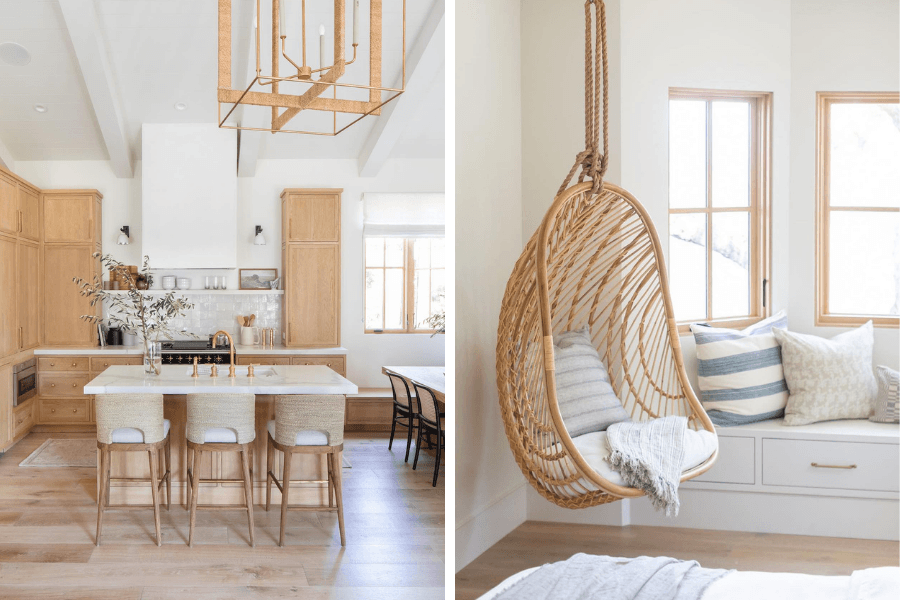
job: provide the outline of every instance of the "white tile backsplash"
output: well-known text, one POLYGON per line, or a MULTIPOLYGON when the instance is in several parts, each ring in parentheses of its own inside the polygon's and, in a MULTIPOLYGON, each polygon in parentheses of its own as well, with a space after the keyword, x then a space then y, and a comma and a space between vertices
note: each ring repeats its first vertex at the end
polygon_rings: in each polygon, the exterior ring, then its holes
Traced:
POLYGON ((282 324, 282 308, 283 296, 272 294, 238 294, 240 295, 191 293, 186 295, 195 307, 184 317, 172 320, 172 328, 178 331, 185 331, 202 336, 210 335, 220 329, 231 333, 237 344, 240 327, 237 320, 238 316, 257 315, 253 326, 263 328, 275 328, 275 340, 281 340, 282 324))

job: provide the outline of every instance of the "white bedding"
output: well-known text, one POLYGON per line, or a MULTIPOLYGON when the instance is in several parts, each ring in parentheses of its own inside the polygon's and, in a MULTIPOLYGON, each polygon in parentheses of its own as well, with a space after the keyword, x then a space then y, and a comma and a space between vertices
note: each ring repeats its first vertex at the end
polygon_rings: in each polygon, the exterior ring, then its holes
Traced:
MULTIPOLYGON (((882 567, 853 572, 853 576, 828 576, 782 573, 740 571, 727 575, 711 584, 704 594, 702 600, 896 600, 900 595, 900 567, 882 567)), ((477 600, 490 600, 540 567, 535 567, 518 573, 508 578, 477 600)))

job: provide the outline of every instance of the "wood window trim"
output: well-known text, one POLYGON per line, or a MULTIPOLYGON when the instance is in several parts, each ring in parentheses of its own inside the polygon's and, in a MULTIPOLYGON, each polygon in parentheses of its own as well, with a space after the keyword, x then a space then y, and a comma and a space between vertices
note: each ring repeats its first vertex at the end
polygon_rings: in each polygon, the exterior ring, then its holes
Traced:
MULTIPOLYGON (((414 242, 415 238, 403 238, 404 246, 403 282, 404 288, 404 306, 403 311, 406 328, 402 329, 386 329, 378 330, 365 327, 365 287, 366 269, 386 269, 399 267, 369 267, 365 261, 365 239, 364 237, 363 252, 363 305, 364 313, 363 317, 365 334, 383 335, 388 334, 433 334, 437 331, 433 329, 415 329, 415 290, 414 281, 415 275, 414 242)), ((382 307, 386 305, 386 285, 383 291, 382 307)))
POLYGON ((828 309, 828 272, 830 211, 837 209, 843 211, 850 210, 861 211, 898 212, 900 208, 884 207, 831 207, 829 201, 829 180, 830 174, 828 169, 830 156, 829 143, 830 138, 829 119, 831 105, 838 103, 900 103, 900 92, 816 92, 816 240, 815 244, 816 268, 815 304, 816 308, 815 325, 831 327, 856 327, 870 320, 875 327, 896 328, 900 327, 900 317, 832 313, 828 309))
MULTIPOLYGON (((679 335, 689 335, 691 323, 704 322, 714 326, 739 329, 747 327, 772 315, 771 223, 773 128, 772 108, 773 104, 773 93, 735 90, 715 90, 692 88, 669 88, 668 100, 730 100, 751 102, 751 151, 750 208, 713 208, 709 202, 704 209, 668 209, 667 215, 690 213, 707 215, 707 244, 711 244, 711 214, 721 212, 748 212, 751 225, 750 246, 750 315, 745 317, 682 321, 677 324, 679 335)), ((711 315, 712 287, 710 279, 712 269, 707 264, 707 312, 711 315)), ((708 190, 711 186, 711 169, 707 168, 708 190)), ((710 160, 711 144, 707 143, 707 166, 710 160)))

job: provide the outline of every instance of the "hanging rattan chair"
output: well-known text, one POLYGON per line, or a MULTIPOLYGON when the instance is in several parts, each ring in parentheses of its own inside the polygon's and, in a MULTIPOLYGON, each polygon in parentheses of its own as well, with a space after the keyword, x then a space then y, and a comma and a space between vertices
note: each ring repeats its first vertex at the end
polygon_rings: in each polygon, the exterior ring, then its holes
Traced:
MULTIPOLYGON (((545 498, 565 508, 584 508, 642 495, 642 491, 615 484, 599 474, 578 451, 561 417, 555 386, 553 335, 588 326, 593 343, 608 369, 614 391, 633 420, 640 421, 672 415, 686 416, 690 428, 716 431, 691 388, 685 372, 660 243, 655 229, 644 207, 628 192, 601 180, 607 165, 608 144, 606 133, 607 109, 605 16, 602 0, 586 1, 586 149, 578 158, 537 231, 527 244, 510 277, 501 309, 497 351, 497 375, 502 416, 513 455, 531 485, 545 498), (591 5, 597 5, 596 46, 591 41, 591 5), (577 184, 567 187, 577 167, 583 168, 577 184), (602 63, 603 124, 599 123, 602 63), (603 130, 603 153, 598 147, 599 130, 603 130)), ((706 461, 682 473, 682 481, 698 476, 710 468, 718 455, 714 453, 706 461)))

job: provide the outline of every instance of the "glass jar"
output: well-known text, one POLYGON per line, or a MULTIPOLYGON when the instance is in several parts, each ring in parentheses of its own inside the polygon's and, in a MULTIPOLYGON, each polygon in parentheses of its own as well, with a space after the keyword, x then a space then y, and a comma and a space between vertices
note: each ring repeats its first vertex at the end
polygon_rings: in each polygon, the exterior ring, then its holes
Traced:
POLYGON ((162 349, 161 342, 145 342, 144 363, 144 370, 146 374, 153 375, 158 375, 161 373, 162 359, 162 349))

